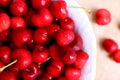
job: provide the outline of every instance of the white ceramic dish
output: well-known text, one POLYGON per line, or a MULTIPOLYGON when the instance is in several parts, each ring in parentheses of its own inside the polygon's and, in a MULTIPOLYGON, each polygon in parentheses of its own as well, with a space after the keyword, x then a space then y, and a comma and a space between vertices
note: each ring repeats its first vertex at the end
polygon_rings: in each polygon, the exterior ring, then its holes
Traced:
MULTIPOLYGON (((68 13, 69 11, 69 15, 75 22, 75 27, 76 25, 75 31, 79 33, 79 35, 80 33, 82 37, 84 42, 84 48, 83 48, 85 52, 87 52, 89 55, 89 59, 87 63, 83 69, 82 70, 82 74, 79 80, 94 80, 95 76, 96 66, 96 39, 93 31, 92 26, 89 20, 88 16, 84 10, 80 8, 68 8, 68 13)), ((64 0, 67 2, 67 6, 69 7, 70 6, 81 6, 74 0, 64 0)))

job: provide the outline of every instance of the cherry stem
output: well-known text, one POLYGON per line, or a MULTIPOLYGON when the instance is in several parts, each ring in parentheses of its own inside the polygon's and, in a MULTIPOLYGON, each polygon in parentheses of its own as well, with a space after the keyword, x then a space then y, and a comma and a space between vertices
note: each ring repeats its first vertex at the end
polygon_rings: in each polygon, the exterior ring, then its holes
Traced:
POLYGON ((80 8, 84 10, 89 13, 91 13, 91 10, 87 8, 78 6, 68 6, 68 8, 80 8))
POLYGON ((4 70, 17 62, 17 60, 14 60, 14 61, 1 68, 0 67, 0 72, 4 71, 4 70))

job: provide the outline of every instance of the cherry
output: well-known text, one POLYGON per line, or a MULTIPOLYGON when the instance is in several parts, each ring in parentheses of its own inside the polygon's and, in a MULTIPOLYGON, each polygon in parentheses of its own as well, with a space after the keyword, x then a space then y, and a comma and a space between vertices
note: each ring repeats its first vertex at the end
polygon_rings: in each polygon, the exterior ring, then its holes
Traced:
POLYGON ((76 68, 80 68, 80 69, 84 67, 89 58, 89 56, 86 52, 80 51, 77 52, 77 57, 75 62, 73 64, 76 68))
POLYGON ((57 43, 61 46, 66 46, 70 44, 74 39, 75 37, 74 33, 70 30, 66 29, 61 29, 58 33, 56 39, 57 39, 57 43))
POLYGON ((106 9, 100 8, 102 9, 98 9, 95 14, 96 18, 96 23, 100 25, 105 25, 111 22, 111 16, 110 12, 106 9))
POLYGON ((10 5, 10 12, 15 16, 22 16, 26 14, 27 10, 27 6, 25 2, 21 0, 15 0, 17 1, 13 1, 10 5))
POLYGON ((65 71, 65 74, 66 80, 79 80, 79 79, 81 75, 81 70, 77 68, 71 67, 67 67, 65 71))
POLYGON ((32 57, 34 62, 41 63, 46 62, 48 58, 49 52, 48 54, 48 49, 46 48, 42 45, 36 45, 33 50, 33 52, 32 57))
POLYGON ((66 19, 60 19, 60 23, 61 27, 65 29, 74 30, 75 25, 73 20, 69 17, 64 18, 66 19))
POLYGON ((71 64, 75 62, 76 60, 77 55, 76 54, 75 52, 71 47, 67 46, 68 47, 63 47, 61 54, 61 60, 66 64, 71 64))
POLYGON ((41 68, 41 71, 35 63, 31 63, 27 68, 22 71, 22 76, 24 80, 34 80, 39 76, 42 74, 43 70, 41 68))
POLYGON ((113 58, 116 62, 120 63, 120 50, 119 49, 114 52, 113 53, 112 58, 113 56, 113 58))
POLYGON ((34 32, 33 37, 36 43, 38 43, 43 44, 47 42, 48 38, 48 33, 46 29, 47 28, 40 28, 38 29, 34 32))
POLYGON ((37 9, 44 8, 45 8, 49 7, 51 3, 51 0, 33 0, 31 1, 33 8, 37 9))
POLYGON ((0 6, 7 6, 10 2, 10 0, 0 0, 0 6))
POLYGON ((58 77, 62 72, 64 68, 64 64, 62 62, 58 61, 52 61, 50 65, 47 67, 47 71, 50 75, 54 77, 58 77))
POLYGON ((37 27, 43 27, 48 26, 52 23, 53 17, 52 19, 52 15, 48 9, 44 8, 43 8, 39 10, 37 14, 33 14, 33 16, 31 18, 33 25, 35 25, 37 27))
POLYGON ((83 46, 83 41, 81 35, 76 33, 75 35, 75 39, 73 41, 70 45, 73 49, 74 50, 77 52, 78 51, 82 50, 83 46))
POLYGON ((3 71, 0 75, 0 79, 3 80, 17 80, 16 76, 11 72, 9 71, 3 71))
POLYGON ((54 17, 59 19, 63 19, 67 17, 68 16, 67 5, 65 1, 61 0, 62 1, 55 1, 51 4, 50 9, 51 12, 54 17))
POLYGON ((59 58, 60 54, 60 47, 56 44, 54 44, 50 46, 49 49, 49 53, 51 58, 56 61, 60 61, 60 56, 59 58))
POLYGON ((16 29, 18 30, 14 30, 12 34, 12 40, 14 44, 18 47, 21 47, 25 44, 30 40, 31 40, 31 31, 27 29, 16 29))
POLYGON ((7 30, 0 32, 0 41, 3 42, 9 42, 7 41, 11 40, 11 31, 12 30, 8 29, 7 30))
POLYGON ((11 56, 12 58, 12 60, 17 60, 17 64, 16 62, 13 66, 19 69, 19 70, 27 68, 31 63, 32 59, 31 53, 26 49, 23 49, 22 48, 14 50, 11 56))
POLYGON ((11 17, 11 22, 10 26, 13 30, 16 29, 21 28, 25 28, 26 26, 26 24, 23 18, 21 17, 13 17, 12 19, 11 17))
POLYGON ((114 52, 118 49, 118 45, 114 40, 110 39, 104 39, 102 43, 103 48, 109 53, 113 53, 114 52))
POLYGON ((0 49, 0 62, 1 60, 4 64, 8 64, 10 62, 11 56, 11 51, 9 47, 5 46, 1 46, 0 49))
POLYGON ((48 37, 51 39, 56 38, 56 36, 59 30, 60 30, 60 26, 56 24, 53 24, 47 27, 48 37))
POLYGON ((0 32, 7 30, 10 26, 10 19, 8 15, 6 13, 2 12, 1 14, 0 12, 0 32))

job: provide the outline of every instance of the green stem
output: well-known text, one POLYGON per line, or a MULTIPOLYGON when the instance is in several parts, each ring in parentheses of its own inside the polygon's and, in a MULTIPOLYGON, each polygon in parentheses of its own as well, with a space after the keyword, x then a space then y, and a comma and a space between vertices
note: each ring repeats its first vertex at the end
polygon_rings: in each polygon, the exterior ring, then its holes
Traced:
POLYGON ((78 6, 68 6, 68 8, 80 8, 84 10, 89 13, 91 13, 91 10, 87 8, 78 6))

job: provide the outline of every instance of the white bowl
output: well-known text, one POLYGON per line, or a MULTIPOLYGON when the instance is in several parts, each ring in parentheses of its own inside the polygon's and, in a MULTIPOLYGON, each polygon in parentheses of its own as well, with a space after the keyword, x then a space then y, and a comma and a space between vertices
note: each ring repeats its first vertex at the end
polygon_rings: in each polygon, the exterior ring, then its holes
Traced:
POLYGON ((87 14, 83 9, 79 8, 69 8, 71 6, 81 6, 74 0, 65 0, 67 4, 68 7, 69 16, 74 20, 75 24, 75 31, 79 33, 82 37, 84 42, 84 45, 83 50, 88 53, 89 57, 89 59, 87 63, 83 69, 82 70, 82 74, 79 80, 94 80, 95 76, 96 66, 96 39, 93 31, 92 26, 90 22, 87 14))

